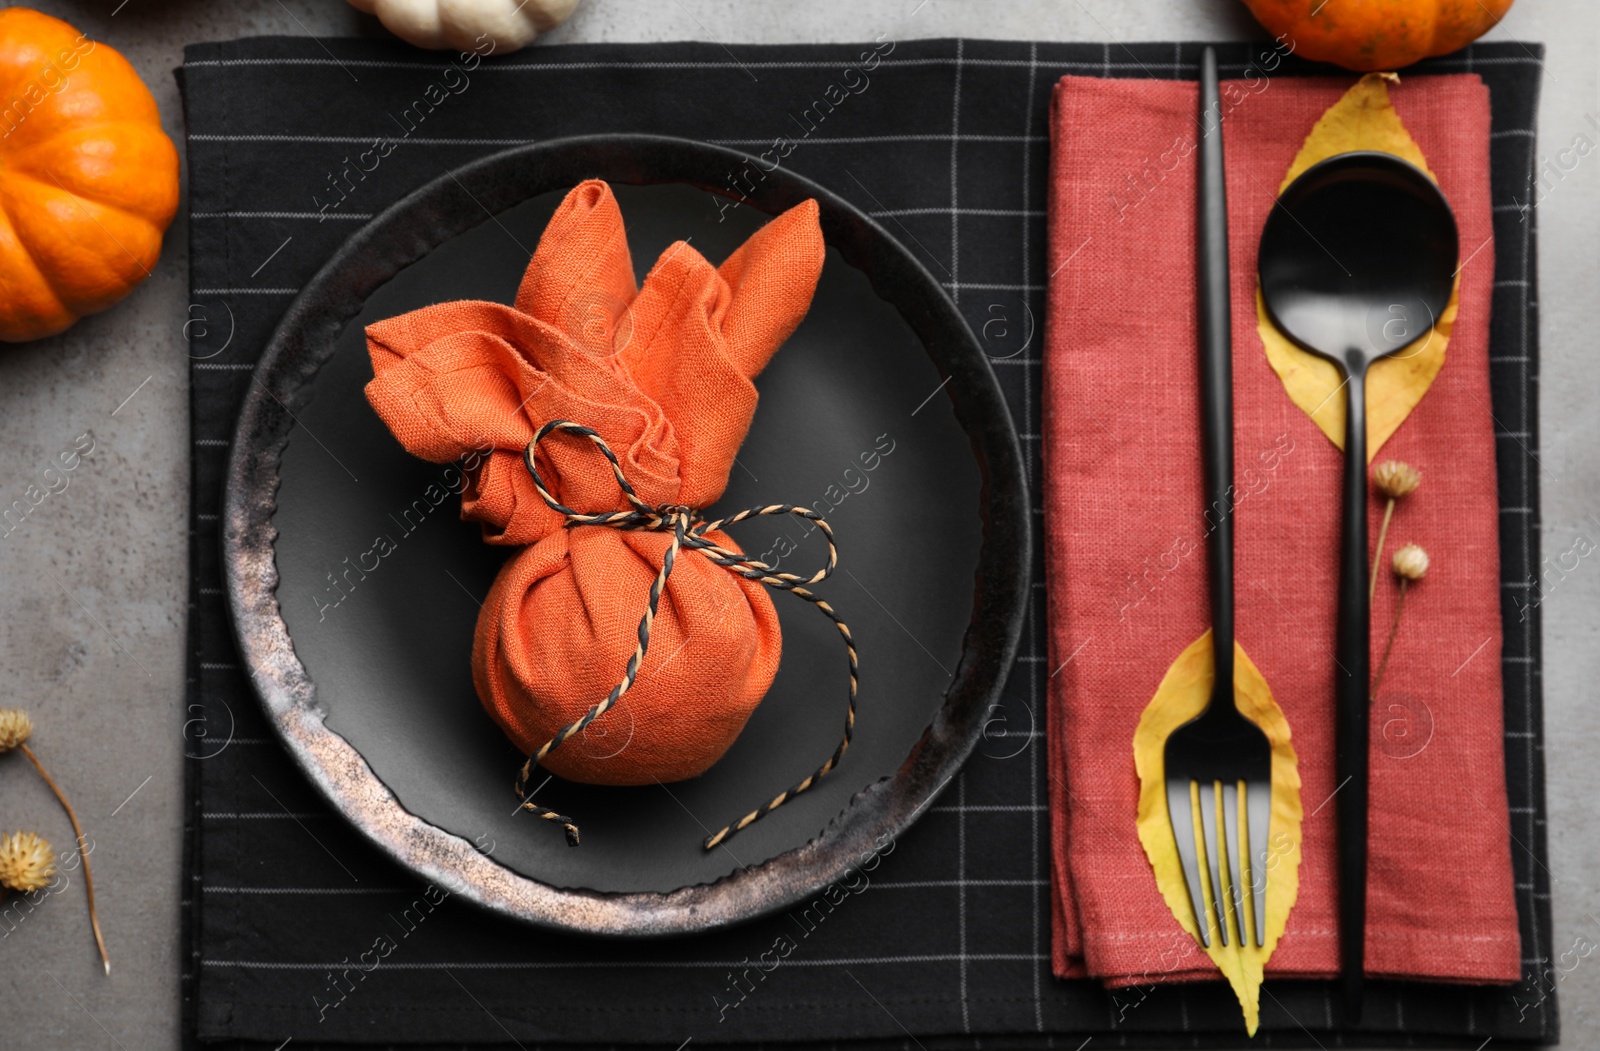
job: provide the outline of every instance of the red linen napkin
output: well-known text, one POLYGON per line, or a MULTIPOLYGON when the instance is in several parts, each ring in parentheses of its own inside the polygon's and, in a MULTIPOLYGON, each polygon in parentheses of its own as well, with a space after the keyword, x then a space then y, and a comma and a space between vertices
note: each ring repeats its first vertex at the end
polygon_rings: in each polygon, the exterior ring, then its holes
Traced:
MULTIPOLYGON (((1055 972, 1121 984, 1217 976, 1204 956, 1173 951, 1184 937, 1160 896, 1135 830, 1137 784, 1131 748, 1136 723, 1170 663, 1209 626, 1200 447, 1195 249, 1196 83, 1064 77, 1053 101, 1043 448, 1051 659, 1049 730, 1055 972)), ((1458 320, 1436 383, 1378 455, 1419 466, 1424 484, 1398 508, 1386 552, 1414 539, 1434 558, 1428 577, 1408 593, 1402 629, 1373 718, 1366 970, 1375 975, 1475 982, 1513 982, 1521 968, 1504 783, 1496 462, 1488 376, 1488 319, 1494 273, 1489 178, 1489 95, 1476 75, 1407 78, 1390 93, 1457 213, 1463 259, 1458 320)), ((1355 82, 1354 77, 1225 84, 1225 126, 1234 344, 1238 640, 1262 671, 1293 728, 1306 814, 1299 896, 1267 975, 1330 976, 1338 970, 1333 757, 1334 630, 1342 455, 1291 401, 1264 356, 1255 311, 1257 241, 1279 183, 1317 118, 1355 82)), ((1386 576, 1372 614, 1374 669, 1394 610, 1386 576)), ((1373 499, 1373 539, 1382 506, 1373 499)))

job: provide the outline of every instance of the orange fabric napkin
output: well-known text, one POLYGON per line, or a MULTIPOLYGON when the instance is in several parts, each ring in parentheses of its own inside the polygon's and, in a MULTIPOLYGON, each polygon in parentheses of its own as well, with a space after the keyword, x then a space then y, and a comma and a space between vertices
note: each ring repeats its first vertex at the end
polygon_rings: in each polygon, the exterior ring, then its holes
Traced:
MULTIPOLYGON (((671 536, 604 528, 573 529, 539 497, 521 457, 541 424, 562 418, 597 430, 618 456, 624 473, 645 504, 705 507, 719 498, 758 401, 752 379, 806 314, 825 256, 815 202, 805 202, 767 224, 717 268, 684 241, 670 246, 637 290, 620 210, 607 184, 592 179, 573 189, 549 221, 512 305, 470 301, 439 304, 374 324, 366 330, 375 377, 365 389, 370 403, 408 451, 432 462, 451 462, 488 447, 463 493, 462 516, 480 523, 487 543, 524 546, 500 571, 479 619, 472 657, 475 685, 486 710, 523 752, 533 752, 610 692, 636 646, 638 623, 671 536)), ((769 687, 782 654, 779 624, 765 589, 703 559, 680 557, 664 591, 637 681, 613 716, 635 728, 626 750, 578 736, 548 755, 543 766, 570 780, 613 785, 679 780, 700 774, 723 755, 769 687)), ((558 432, 539 445, 539 466, 554 497, 579 512, 611 511, 625 505, 608 465, 590 442, 558 432)), ((706 538, 735 551, 733 539, 715 531, 706 538)))
MULTIPOLYGON (((1054 91, 1049 227, 1051 268, 1044 392, 1045 518, 1051 658, 1049 730, 1055 972, 1125 984, 1218 977, 1162 902, 1134 827, 1138 786, 1130 746, 1140 714, 1172 660, 1209 625, 1200 448, 1195 248, 1197 84, 1065 77, 1054 91)), ((1372 725, 1369 903, 1366 966, 1372 975, 1486 983, 1515 981, 1521 968, 1504 781, 1496 463, 1488 377, 1488 323, 1493 279, 1488 92, 1476 75, 1405 78, 1391 93, 1402 120, 1420 145, 1459 218, 1463 260, 1459 317, 1438 380, 1378 455, 1418 465, 1425 482, 1397 511, 1387 551, 1414 539, 1434 556, 1427 578, 1413 588, 1372 725)), ((1352 80, 1283 78, 1224 86, 1226 147, 1234 348, 1238 639, 1266 677, 1293 730, 1306 813, 1298 900, 1267 976, 1329 977, 1338 971, 1333 710, 1335 605, 1342 455, 1289 398, 1265 358, 1254 311, 1257 242, 1279 182, 1316 119, 1347 90, 1352 80)), ((1375 668, 1394 608, 1386 576, 1372 614, 1375 668)), ((1373 539, 1382 506, 1373 501, 1373 539)))

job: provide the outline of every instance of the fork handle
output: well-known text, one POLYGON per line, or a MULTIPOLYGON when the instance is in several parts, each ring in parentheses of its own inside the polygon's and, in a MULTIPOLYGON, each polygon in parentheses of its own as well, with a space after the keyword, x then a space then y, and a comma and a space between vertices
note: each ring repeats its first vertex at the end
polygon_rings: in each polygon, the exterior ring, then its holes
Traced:
POLYGON ((1202 54, 1200 84, 1203 133, 1200 145, 1199 238, 1199 315, 1201 335, 1201 376, 1204 473, 1207 501, 1204 522, 1207 530, 1215 678, 1212 696, 1233 699, 1234 657, 1234 486, 1230 272, 1224 160, 1217 66, 1214 50, 1208 47, 1202 54))
POLYGON ((1339 892, 1341 980, 1347 1018, 1353 1025, 1361 1016, 1364 979, 1364 945, 1366 914, 1370 695, 1370 628, 1367 496, 1367 436, 1364 362, 1350 361, 1346 367, 1347 402, 1343 491, 1343 519, 1336 641, 1336 803, 1339 892))

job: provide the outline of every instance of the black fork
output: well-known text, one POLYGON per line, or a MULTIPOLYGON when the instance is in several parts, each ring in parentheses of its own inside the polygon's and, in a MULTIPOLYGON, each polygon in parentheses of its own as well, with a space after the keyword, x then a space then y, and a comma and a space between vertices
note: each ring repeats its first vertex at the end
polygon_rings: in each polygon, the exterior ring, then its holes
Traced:
POLYGON ((1263 731, 1237 709, 1234 690, 1233 487, 1233 438, 1228 244, 1220 104, 1215 53, 1208 47, 1202 55, 1199 232, 1202 412, 1212 624, 1215 677, 1211 695, 1202 713, 1173 731, 1165 743, 1165 779, 1169 813, 1200 941, 1209 948, 1213 923, 1224 946, 1230 942, 1225 894, 1231 898, 1238 943, 1246 943, 1245 888, 1249 888, 1251 929, 1257 946, 1264 944, 1268 836, 1271 807, 1271 745, 1263 731), (1210 901, 1200 875, 1203 866, 1209 879, 1210 901), (1195 809, 1203 833, 1196 840, 1195 809))

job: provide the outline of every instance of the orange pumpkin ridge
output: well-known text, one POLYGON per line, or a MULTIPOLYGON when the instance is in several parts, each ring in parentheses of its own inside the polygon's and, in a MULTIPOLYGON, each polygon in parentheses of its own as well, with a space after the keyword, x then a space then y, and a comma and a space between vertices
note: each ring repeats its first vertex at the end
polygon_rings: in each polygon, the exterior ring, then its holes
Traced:
POLYGON ((1429 57, 1453 52, 1469 44, 1497 24, 1512 5, 1513 0, 1257 0, 1243 0, 1257 20, 1295 54, 1314 61, 1330 62, 1361 72, 1399 69, 1429 57))
POLYGON ((156 102, 132 66, 116 50, 88 38, 66 22, 24 7, 0 10, 0 341, 19 342, 60 333, 82 316, 109 308, 148 276, 160 256, 162 238, 177 210, 179 161, 176 147, 162 129, 156 102))

